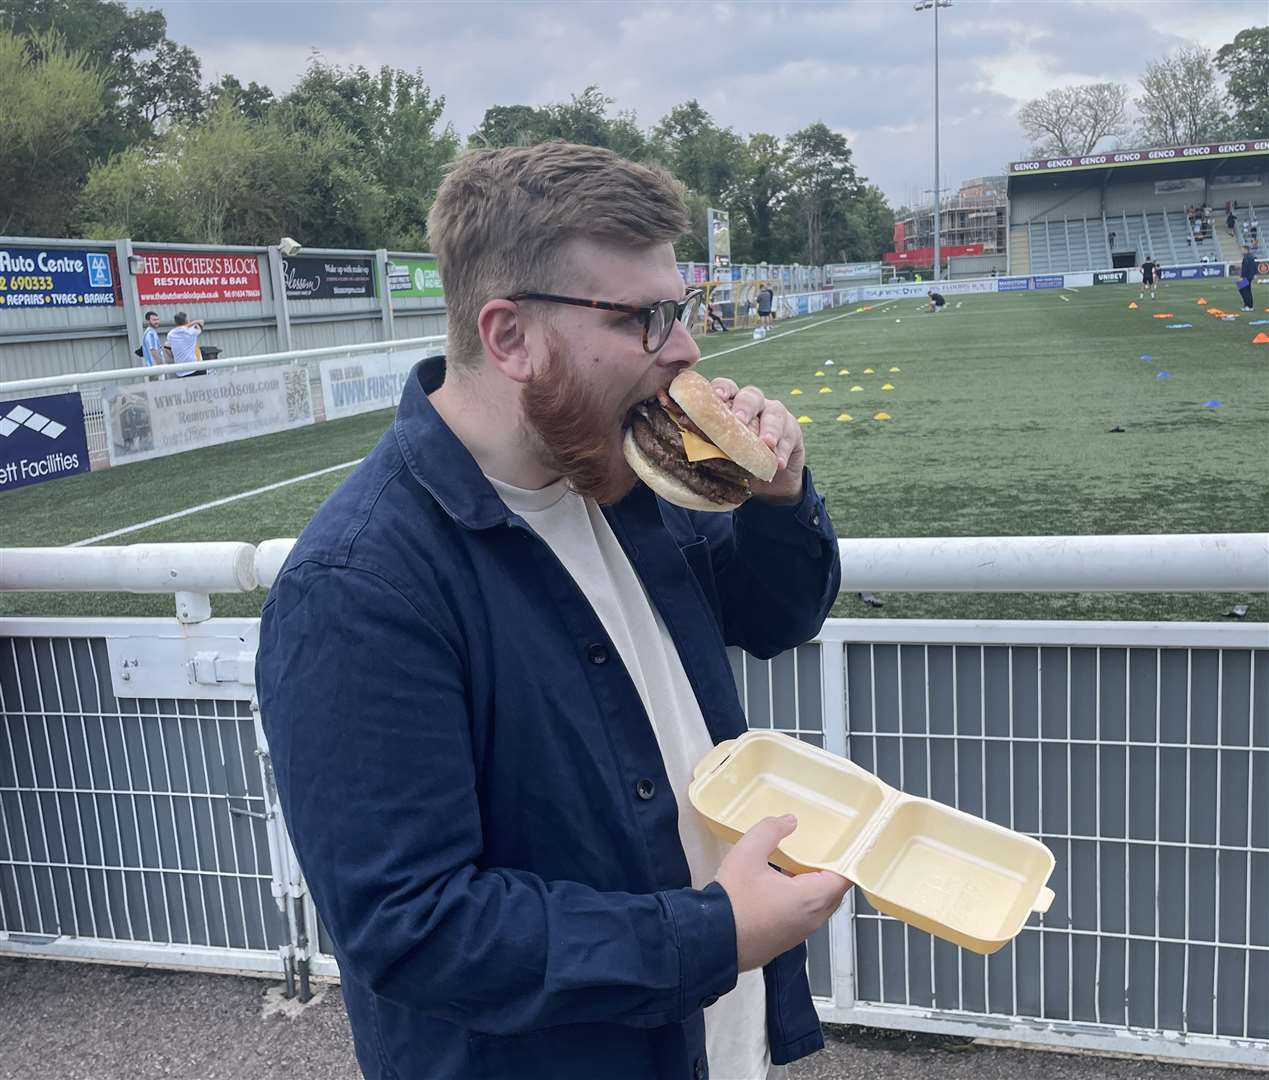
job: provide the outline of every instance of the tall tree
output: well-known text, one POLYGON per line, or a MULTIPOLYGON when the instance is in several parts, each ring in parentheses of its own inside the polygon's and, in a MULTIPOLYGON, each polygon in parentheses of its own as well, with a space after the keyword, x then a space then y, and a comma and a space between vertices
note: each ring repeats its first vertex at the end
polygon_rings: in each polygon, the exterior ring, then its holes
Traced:
POLYGON ((44 31, 30 38, 0 30, 0 165, 0 234, 65 235, 79 189, 87 173, 95 122, 105 108, 105 79, 82 52, 68 48, 58 35, 44 31))
POLYGON ((1269 138, 1269 26, 1246 29, 1238 33, 1232 42, 1223 46, 1217 51, 1215 63, 1228 79, 1228 93, 1234 107, 1231 136, 1243 138, 1269 138))
POLYGON ((733 191, 742 165, 742 140, 729 128, 720 128, 705 109, 694 99, 674 107, 652 131, 652 142, 654 150, 676 177, 690 188, 718 202, 733 191))
POLYGON ((246 87, 233 74, 225 74, 219 82, 208 86, 206 91, 204 109, 212 112, 223 103, 227 103, 245 116, 252 119, 263 119, 275 103, 274 93, 269 87, 260 85, 253 80, 246 87))
POLYGON ((1104 82, 1057 88, 1025 103, 1018 113, 1019 124, 1033 143, 1033 153, 1037 156, 1080 156, 1092 153, 1104 139, 1119 139, 1128 134, 1127 106, 1130 92, 1124 84, 1104 82))
POLYGON ((827 261, 830 254, 846 246, 848 227, 848 208, 863 192, 851 160, 852 155, 845 136, 833 131, 820 121, 794 133, 788 140, 792 180, 792 191, 805 232, 805 245, 801 261, 814 265, 827 261))
POLYGON ((737 184, 736 205, 747 222, 752 238, 753 259, 760 262, 782 262, 792 258, 791 252, 797 248, 796 240, 779 236, 776 224, 780 213, 788 198, 792 181, 788 151, 776 137, 761 132, 751 136, 743 147, 737 184))
POLYGON ((97 151, 103 155, 139 139, 152 137, 164 121, 189 118, 197 114, 202 101, 200 64, 195 52, 166 38, 166 17, 158 10, 127 7, 123 0, 0 0, 0 26, 23 35, 55 29, 68 48, 80 52, 105 75, 107 104, 103 124, 97 134, 97 151))
POLYGON ((458 149, 458 139, 450 125, 440 125, 446 99, 433 95, 421 72, 411 72, 384 66, 374 73, 363 67, 342 68, 315 59, 297 85, 281 102, 301 128, 309 116, 325 116, 346 130, 364 163, 365 170, 386 191, 387 205, 386 231, 373 246, 418 247, 424 245, 426 215, 447 165, 458 149))
POLYGON ((1209 142, 1223 137, 1227 132, 1229 120, 1225 94, 1210 51, 1197 47, 1186 47, 1178 50, 1169 57, 1150 63, 1141 78, 1142 96, 1134 101, 1141 114, 1139 136, 1143 145, 1168 146, 1209 142))

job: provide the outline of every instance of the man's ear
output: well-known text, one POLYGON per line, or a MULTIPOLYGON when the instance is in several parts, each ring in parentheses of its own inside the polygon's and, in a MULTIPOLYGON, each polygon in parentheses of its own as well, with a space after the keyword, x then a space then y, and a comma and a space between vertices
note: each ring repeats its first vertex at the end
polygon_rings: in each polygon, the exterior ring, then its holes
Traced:
POLYGON ((511 380, 526 384, 534 375, 526 336, 526 326, 522 311, 515 302, 503 299, 495 299, 487 302, 478 314, 478 331, 485 352, 495 368, 511 380))

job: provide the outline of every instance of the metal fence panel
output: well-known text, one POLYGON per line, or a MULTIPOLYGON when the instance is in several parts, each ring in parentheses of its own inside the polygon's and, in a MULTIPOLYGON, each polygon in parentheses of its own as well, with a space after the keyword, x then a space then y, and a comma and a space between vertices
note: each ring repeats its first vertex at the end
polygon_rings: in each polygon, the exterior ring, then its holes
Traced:
POLYGON ((11 940, 35 942, 59 938, 273 952, 288 940, 274 900, 263 788, 249 701, 117 698, 112 690, 106 641, 99 638, 0 638, 0 814, 0 927, 11 940))
MULTIPOLYGON (((875 912, 861 895, 850 896, 846 932, 833 940, 834 1000, 823 1004, 832 1019, 1012 1037, 1009 1027, 1026 1029, 1032 1041, 1053 1043, 1074 1035, 1154 1037, 1148 1051, 1247 1061, 1269 1053, 1269 647, 1203 647, 1217 630, 1190 626, 1169 632, 1192 645, 1099 646, 1095 632, 1058 645, 975 642, 971 625, 928 636, 963 638, 963 643, 892 643, 881 628, 844 630, 829 624, 824 642, 825 686, 840 682, 845 751, 852 759, 908 793, 927 796, 1041 838, 1057 857, 1053 906, 1010 945, 988 959, 966 953, 875 912)), ((834 729, 831 700, 826 721, 810 719, 795 706, 777 728, 834 729)), ((763 676, 747 670, 747 686, 763 687, 763 676)), ((739 683, 748 707, 763 708, 739 683)))

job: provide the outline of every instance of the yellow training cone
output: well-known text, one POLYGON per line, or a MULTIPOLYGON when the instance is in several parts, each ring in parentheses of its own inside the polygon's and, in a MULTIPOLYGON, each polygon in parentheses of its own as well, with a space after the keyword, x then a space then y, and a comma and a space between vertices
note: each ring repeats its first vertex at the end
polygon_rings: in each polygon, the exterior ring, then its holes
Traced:
POLYGON ((1197 301, 1197 305, 1206 305, 1207 303, 1206 298, 1200 297, 1197 301))
POLYGON ((874 416, 874 420, 879 421, 887 421, 892 419, 891 415, 883 411, 878 413, 874 416))
POLYGON ((863 374, 875 374, 874 369, 870 368, 865 368, 863 374))
POLYGON ((825 386, 820 388, 819 393, 824 394, 832 393, 831 387, 825 386))
POLYGON ((798 396, 802 395, 803 391, 799 388, 795 388, 790 391, 791 396, 798 396))
POLYGON ((1131 302, 1128 306, 1130 310, 1139 308, 1137 302, 1131 302))
POLYGON ((826 373, 822 370, 817 370, 815 373, 815 377, 824 377, 826 373))
POLYGON ((849 414, 843 413, 837 417, 837 422, 850 422, 853 418, 849 414))
POLYGON ((850 373, 849 369, 842 369, 839 373, 839 375, 844 376, 848 376, 850 373))
POLYGON ((892 384, 888 383, 883 385, 882 390, 885 391, 890 391, 896 389, 892 384))
POLYGON ((896 366, 889 369, 889 373, 900 373, 900 368, 896 366))
POLYGON ((813 422, 810 416, 798 416, 798 422, 801 424, 809 424, 813 422))
POLYGON ((859 385, 855 385, 850 388, 850 392, 863 392, 863 387, 859 385))

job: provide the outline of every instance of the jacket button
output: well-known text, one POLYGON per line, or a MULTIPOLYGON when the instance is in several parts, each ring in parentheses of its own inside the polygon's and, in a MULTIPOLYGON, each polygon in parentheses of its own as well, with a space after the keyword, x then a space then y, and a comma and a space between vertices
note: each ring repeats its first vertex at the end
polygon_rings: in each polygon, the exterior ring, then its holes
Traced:
POLYGON ((820 522, 820 516, 817 510, 812 515, 810 519, 810 524, 814 527, 818 527, 820 522))
POLYGON ((652 799, 655 793, 655 784, 651 779, 645 778, 638 781, 636 787, 636 791, 639 798, 646 801, 652 799))
POLYGON ((608 649, 603 645, 598 643, 594 643, 588 646, 587 652, 588 658, 592 664, 601 665, 605 663, 608 659, 608 649))
POLYGON ((704 1058, 699 1058, 695 1060, 693 1072, 694 1080, 707 1080, 708 1072, 706 1062, 704 1058))
POLYGON ((717 995, 708 995, 701 1003, 701 1008, 703 1009, 708 1008, 716 1004, 719 999, 717 995))

